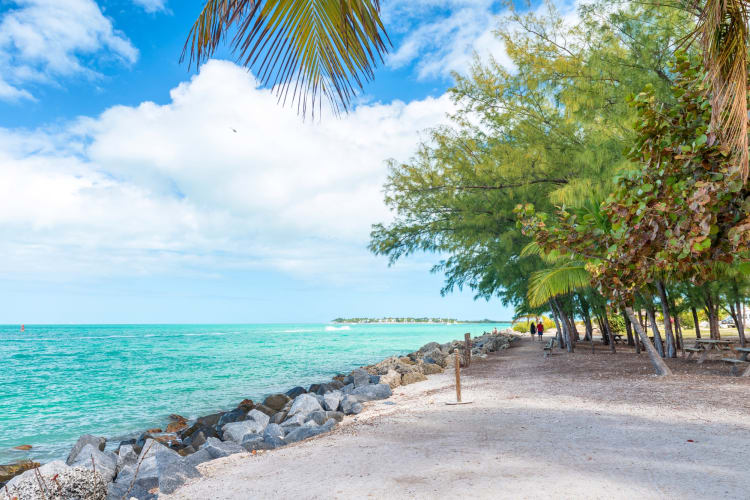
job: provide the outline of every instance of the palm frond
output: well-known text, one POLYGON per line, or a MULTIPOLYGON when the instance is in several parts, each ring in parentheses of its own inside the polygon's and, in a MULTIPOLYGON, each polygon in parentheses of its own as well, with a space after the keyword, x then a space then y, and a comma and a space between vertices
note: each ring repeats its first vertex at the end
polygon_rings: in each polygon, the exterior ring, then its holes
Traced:
POLYGON ((239 63, 254 70, 262 84, 274 86, 280 101, 286 102, 289 97, 303 115, 310 110, 313 114, 324 98, 329 101, 335 114, 346 110, 363 83, 373 78, 374 69, 388 50, 389 41, 380 17, 380 0, 208 0, 189 33, 181 58, 199 64, 210 58, 230 31, 235 30, 230 46, 239 63))
POLYGON ((748 178, 748 150, 747 67, 749 4, 748 0, 694 0, 696 5, 703 4, 696 29, 693 34, 693 38, 698 40, 702 48, 704 63, 712 91, 711 98, 712 110, 711 129, 728 149, 736 160, 739 173, 744 181, 748 178))
POLYGON ((550 298, 568 293, 572 290, 589 287, 591 282, 591 276, 582 263, 572 263, 572 264, 551 268, 534 272, 530 277, 527 297, 529 304, 533 307, 537 307, 547 302, 550 298))

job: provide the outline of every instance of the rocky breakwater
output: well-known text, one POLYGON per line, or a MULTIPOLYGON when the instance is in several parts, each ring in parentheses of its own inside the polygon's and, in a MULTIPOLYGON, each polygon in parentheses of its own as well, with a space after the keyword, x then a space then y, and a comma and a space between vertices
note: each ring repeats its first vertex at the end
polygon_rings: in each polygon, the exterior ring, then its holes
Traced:
MULTIPOLYGON (((161 493, 171 493, 188 480, 200 476, 197 464, 239 453, 255 453, 278 448, 329 432, 346 416, 361 413, 367 402, 389 398, 392 394, 392 388, 425 380, 427 375, 439 373, 452 364, 454 350, 466 348, 462 340, 444 344, 430 343, 405 356, 394 356, 375 364, 356 369, 347 375, 336 375, 332 380, 305 388, 296 386, 285 393, 270 394, 261 403, 245 399, 234 409, 201 417, 191 421, 174 414, 165 429, 150 429, 135 439, 120 442, 111 452, 107 450, 105 438, 88 435, 80 437, 65 461, 57 461, 29 470, 22 469, 0 491, 0 500, 23 499, 155 499, 161 493)), ((472 340, 472 356, 479 360, 491 352, 507 348, 516 336, 505 332, 497 334, 485 334, 472 340)))

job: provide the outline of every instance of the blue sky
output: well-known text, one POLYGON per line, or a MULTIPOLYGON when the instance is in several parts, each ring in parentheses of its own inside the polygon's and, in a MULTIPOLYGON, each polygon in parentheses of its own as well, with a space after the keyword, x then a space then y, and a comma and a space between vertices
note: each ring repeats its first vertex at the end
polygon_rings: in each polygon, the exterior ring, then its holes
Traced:
POLYGON ((387 159, 407 160, 426 129, 444 123, 453 106, 445 94, 452 71, 466 71, 474 52, 504 60, 502 46, 491 33, 505 7, 490 0, 384 0, 384 17, 395 46, 349 116, 304 122, 291 108, 278 107, 275 97, 222 50, 197 73, 178 61, 186 33, 201 7, 201 1, 151 0, 0 0, 0 248, 5 258, 0 263, 0 323, 77 322, 314 322, 341 316, 423 315, 466 318, 509 318, 513 314, 495 301, 473 301, 470 291, 440 297, 441 277, 428 273, 438 256, 418 255, 389 268, 385 259, 370 255, 366 249, 370 225, 391 217, 381 200, 387 159))

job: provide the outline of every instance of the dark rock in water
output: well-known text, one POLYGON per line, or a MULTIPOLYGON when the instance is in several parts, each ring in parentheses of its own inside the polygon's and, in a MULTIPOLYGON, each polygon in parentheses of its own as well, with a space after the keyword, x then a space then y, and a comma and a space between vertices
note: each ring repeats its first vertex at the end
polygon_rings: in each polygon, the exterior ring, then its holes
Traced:
POLYGON ((249 412, 251 410, 255 407, 254 402, 250 399, 245 399, 239 403, 237 407, 242 408, 249 412))
POLYGON ((370 384, 379 384, 380 382, 380 376, 378 375, 370 375, 370 384))
POLYGON ((172 422, 167 425, 166 429, 165 429, 167 433, 176 433, 186 428, 187 428, 187 422, 185 421, 178 421, 176 422, 172 422))
POLYGON ((307 392, 312 393, 316 393, 319 388, 320 388, 320 384, 312 384, 309 388, 307 392))
POLYGON ((223 414, 216 425, 220 428, 227 424, 244 420, 244 419, 248 412, 242 408, 236 408, 224 414, 223 414))
POLYGON ((385 399, 392 395, 391 387, 387 384, 379 384, 375 385, 369 385, 356 388, 352 391, 352 395, 357 396, 358 402, 385 399))
POLYGON ((73 462, 69 465, 73 467, 77 467, 94 470, 100 474, 107 484, 114 479, 117 467, 117 455, 111 452, 100 451, 96 445, 88 444, 81 449, 73 462))
POLYGON ((346 377, 346 375, 342 374, 338 374, 333 377, 333 380, 338 381, 339 381, 343 384, 341 385, 345 385, 345 383, 344 381, 346 377))
POLYGON ((21 461, 12 464, 0 465, 0 482, 6 482, 16 476, 21 474, 26 471, 40 466, 40 464, 29 460, 21 461))
POLYGON ((353 370, 351 374, 355 388, 371 384, 370 383, 370 374, 366 371, 360 368, 353 370))
POLYGON ((223 442, 216 438, 209 438, 199 452, 202 450, 207 450, 214 459, 228 456, 237 453, 242 453, 246 451, 243 447, 236 443, 232 442, 223 442))
POLYGON ((306 425, 295 429, 285 436, 284 441, 289 444, 296 442, 318 435, 331 431, 336 423, 332 418, 324 424, 320 426, 314 425, 310 426, 306 425))
POLYGON ((257 404, 254 409, 259 411, 265 414, 270 417, 271 416, 277 412, 273 409, 263 404, 257 404))
POLYGON ((106 444, 106 439, 103 437, 99 437, 87 434, 80 437, 72 449, 66 460, 66 464, 70 465, 74 461, 81 450, 87 445, 92 445, 100 451, 104 451, 106 444))
POLYGON ((198 418, 195 422, 209 427, 213 427, 218 424, 220 419, 225 412, 217 413, 198 418))
POLYGON ((276 424, 281 424, 286 418, 288 414, 288 411, 281 411, 276 413, 270 418, 270 422, 276 424))
POLYGON ((339 390, 344 387, 345 384, 341 381, 337 380, 333 380, 327 384, 331 390, 339 390))
POLYGON ((27 445, 21 445, 13 447, 14 450, 23 451, 28 451, 32 449, 33 448, 32 445, 31 445, 25 444, 27 445))
POLYGON ((307 392, 303 387, 298 386, 293 388, 286 392, 286 395, 293 399, 300 395, 301 394, 303 394, 307 392))
POLYGON ((119 454, 120 450, 122 447, 127 445, 134 446, 136 442, 136 438, 131 439, 120 441, 120 442, 115 452, 119 454))
POLYGON ((263 403, 265 406, 272 409, 276 412, 281 411, 284 407, 292 398, 285 394, 272 394, 265 399, 263 403))

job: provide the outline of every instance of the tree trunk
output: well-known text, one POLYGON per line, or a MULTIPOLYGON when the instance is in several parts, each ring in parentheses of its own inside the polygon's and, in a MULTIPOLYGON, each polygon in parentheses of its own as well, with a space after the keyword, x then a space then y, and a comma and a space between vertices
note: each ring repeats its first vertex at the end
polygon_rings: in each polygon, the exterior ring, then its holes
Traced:
POLYGON ((719 306, 718 302, 709 289, 704 288, 704 298, 706 306, 706 311, 709 321, 710 331, 710 335, 712 339, 720 340, 719 313, 719 306))
POLYGON ((583 320, 585 328, 585 334, 584 341, 593 341, 593 330, 591 322, 590 311, 590 307, 588 303, 582 295, 578 294, 579 301, 581 310, 581 316, 583 320))
POLYGON ((744 317, 739 296, 740 295, 736 278, 732 278, 732 289, 734 297, 734 300, 729 300, 730 312, 735 323, 736 328, 738 332, 739 339, 742 347, 745 347, 746 343, 744 328, 744 317))
POLYGON ((645 322, 643 314, 641 309, 639 307, 638 314, 639 322, 643 329, 646 330, 647 328, 647 326, 645 322))
POLYGON ((565 342, 566 349, 569 353, 573 352, 574 348, 572 339, 573 335, 570 329, 570 320, 566 312, 557 299, 553 299, 558 310, 563 328, 563 334, 565 342))
POLYGON ((659 354, 651 343, 645 330, 641 327, 640 323, 637 323, 635 315, 631 307, 626 307, 625 310, 642 342, 643 343, 651 361, 657 374, 662 376, 671 375, 672 373, 668 366, 666 364, 661 358, 659 354))
POLYGON ((671 319, 671 313, 664 283, 658 279, 655 284, 659 294, 662 310, 664 322, 666 343, 666 355, 672 358, 676 358, 675 340, 672 328, 671 319))
POLYGON ((700 340, 701 336, 700 329, 698 316, 696 308, 693 306, 691 306, 691 310, 693 318, 695 330, 696 332, 696 338, 700 340))
POLYGON ((675 316, 675 325, 677 334, 677 338, 678 346, 681 352, 682 357, 685 357, 685 349, 683 336, 681 327, 681 323, 679 319, 679 316, 675 316))
POLYGON ((564 335, 562 327, 561 329, 562 320, 560 317, 558 308, 556 306, 554 299, 550 299, 549 303, 553 311, 554 320, 556 325, 556 336, 558 344, 560 348, 564 348, 564 335))
POLYGON ((630 320, 627 315, 623 309, 622 314, 626 329, 627 338, 627 342, 628 346, 634 346, 635 344, 632 331, 632 326, 630 320))
POLYGON ((606 329, 609 340, 609 345, 611 353, 616 353, 616 348, 614 340, 613 331, 609 322, 607 313, 605 308, 605 313, 603 316, 603 322, 606 329))
POLYGON ((663 345, 660 333, 656 322, 655 315, 655 311, 652 304, 646 308, 648 318, 651 325, 654 338, 654 344, 657 351, 662 358, 665 354, 664 352, 663 345))

